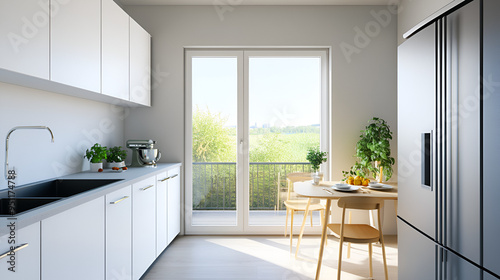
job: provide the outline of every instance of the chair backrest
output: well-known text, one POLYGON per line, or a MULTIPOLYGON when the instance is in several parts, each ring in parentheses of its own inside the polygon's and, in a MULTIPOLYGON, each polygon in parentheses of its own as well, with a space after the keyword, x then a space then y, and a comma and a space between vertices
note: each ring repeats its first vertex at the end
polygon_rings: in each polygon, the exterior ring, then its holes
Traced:
POLYGON ((362 197, 352 196, 350 197, 343 197, 338 200, 338 206, 341 208, 349 209, 372 210, 378 210, 382 207, 384 200, 379 198, 371 197, 362 197))
POLYGON ((293 183, 297 182, 301 182, 305 181, 312 180, 312 176, 310 172, 295 172, 293 173, 289 173, 287 176, 287 199, 288 201, 291 197, 293 192, 293 183))

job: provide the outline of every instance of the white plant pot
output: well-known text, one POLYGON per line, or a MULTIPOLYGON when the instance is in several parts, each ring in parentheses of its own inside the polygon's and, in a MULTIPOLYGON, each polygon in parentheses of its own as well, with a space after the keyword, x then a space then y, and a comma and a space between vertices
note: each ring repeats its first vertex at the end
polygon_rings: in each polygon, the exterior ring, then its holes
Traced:
POLYGON ((120 161, 122 162, 107 162, 106 167, 110 169, 114 167, 119 167, 117 168, 125 167, 126 165, 124 161, 120 161))
POLYGON ((101 162, 99 163, 90 163, 90 171, 93 172, 98 172, 98 170, 103 168, 103 163, 101 162))

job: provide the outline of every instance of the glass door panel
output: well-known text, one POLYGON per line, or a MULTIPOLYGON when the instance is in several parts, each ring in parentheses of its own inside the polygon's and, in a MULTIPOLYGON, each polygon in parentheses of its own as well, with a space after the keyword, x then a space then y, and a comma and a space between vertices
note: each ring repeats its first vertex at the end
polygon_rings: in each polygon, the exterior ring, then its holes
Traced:
MULTIPOLYGON (((321 101, 322 93, 321 57, 300 57, 281 55, 271 55, 265 56, 248 54, 246 61, 248 65, 248 133, 249 149, 248 226, 285 226, 286 210, 284 203, 287 197, 287 190, 286 177, 288 173, 297 172, 311 172, 310 165, 306 159, 307 148, 320 146, 321 101)), ((312 216, 315 225, 320 225, 319 212, 315 211, 312 216)), ((294 217, 294 225, 300 226, 302 222, 302 217, 300 213, 294 217)))
POLYGON ((237 226, 237 214, 238 206, 237 201, 237 130, 238 116, 237 112, 238 98, 238 64, 237 57, 192 57, 192 64, 192 218, 191 222, 193 226, 237 226))

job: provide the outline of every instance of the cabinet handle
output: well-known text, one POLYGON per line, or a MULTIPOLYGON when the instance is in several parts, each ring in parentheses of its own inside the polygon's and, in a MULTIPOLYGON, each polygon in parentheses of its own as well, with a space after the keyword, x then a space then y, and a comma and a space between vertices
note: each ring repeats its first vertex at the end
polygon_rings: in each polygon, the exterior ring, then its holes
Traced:
POLYGON ((174 178, 178 176, 178 174, 176 174, 170 177, 168 178, 170 179, 174 178))
POLYGON ((126 196, 122 197, 122 198, 115 201, 110 202, 110 204, 117 204, 122 201, 128 198, 129 198, 129 196, 126 196))
POLYGON ((150 188, 154 187, 154 185, 152 185, 142 188, 139 189, 142 191, 144 191, 150 188))
POLYGON ((24 244, 23 244, 13 249, 15 250, 9 250, 1 255, 0 254, 0 259, 1 259, 7 256, 12 252, 16 252, 26 247, 30 244, 26 243, 24 244))
POLYGON ((167 177, 158 181, 163 182, 171 178, 172 177, 167 177))

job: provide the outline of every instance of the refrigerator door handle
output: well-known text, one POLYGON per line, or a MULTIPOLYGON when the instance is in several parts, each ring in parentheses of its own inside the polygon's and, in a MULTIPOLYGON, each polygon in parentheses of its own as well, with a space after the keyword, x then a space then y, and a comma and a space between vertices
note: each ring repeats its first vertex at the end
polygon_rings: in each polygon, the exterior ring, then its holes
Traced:
POLYGON ((432 184, 433 178, 432 174, 433 168, 433 132, 431 129, 430 133, 422 133, 421 136, 421 185, 426 188, 432 190, 432 184))

